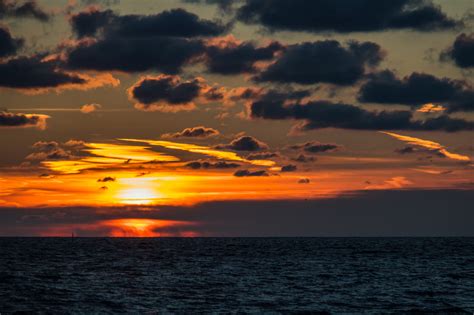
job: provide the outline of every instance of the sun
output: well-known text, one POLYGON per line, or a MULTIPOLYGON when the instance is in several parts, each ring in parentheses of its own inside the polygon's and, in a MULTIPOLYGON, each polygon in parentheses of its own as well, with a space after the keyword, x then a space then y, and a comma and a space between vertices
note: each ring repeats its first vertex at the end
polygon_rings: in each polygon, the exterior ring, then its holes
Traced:
POLYGON ((152 188, 142 187, 144 188, 130 188, 120 191, 118 197, 122 203, 126 204, 137 205, 147 205, 152 204, 158 199, 163 197, 159 192, 152 188))

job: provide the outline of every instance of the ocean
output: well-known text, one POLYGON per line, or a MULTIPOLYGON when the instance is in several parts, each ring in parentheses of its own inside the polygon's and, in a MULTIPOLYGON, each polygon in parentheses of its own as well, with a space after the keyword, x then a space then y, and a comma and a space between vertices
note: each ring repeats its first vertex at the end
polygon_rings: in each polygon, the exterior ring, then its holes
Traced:
POLYGON ((20 312, 54 314, 134 313, 147 314, 180 313, 313 313, 330 314, 365 313, 369 314, 430 313, 474 314, 474 238, 0 238, 0 314, 20 312))

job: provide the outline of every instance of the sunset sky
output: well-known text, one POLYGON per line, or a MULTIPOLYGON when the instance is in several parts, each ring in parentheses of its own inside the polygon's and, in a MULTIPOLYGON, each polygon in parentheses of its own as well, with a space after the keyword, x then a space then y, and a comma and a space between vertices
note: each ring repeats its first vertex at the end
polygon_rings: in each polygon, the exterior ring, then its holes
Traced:
POLYGON ((472 204, 474 200, 474 2, 470 0, 370 0, 356 1, 334 0, 293 1, 279 0, 100 0, 0 0, 0 221, 0 236, 157 236, 369 236, 474 235, 472 204))

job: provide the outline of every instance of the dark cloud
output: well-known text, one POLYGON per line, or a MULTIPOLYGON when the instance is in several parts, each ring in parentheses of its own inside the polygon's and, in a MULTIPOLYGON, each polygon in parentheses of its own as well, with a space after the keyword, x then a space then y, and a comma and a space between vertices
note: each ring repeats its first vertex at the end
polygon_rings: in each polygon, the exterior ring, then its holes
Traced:
POLYGON ((57 87, 67 84, 86 84, 87 80, 76 75, 61 71, 58 67, 57 62, 53 61, 44 61, 41 56, 34 56, 32 57, 21 57, 13 59, 0 63, 0 86, 5 87, 23 89, 35 89, 57 87))
POLYGON ((35 0, 22 1, 10 0, 0 0, 0 18, 9 17, 23 18, 27 17, 36 19, 44 22, 50 20, 50 14, 41 8, 39 6, 35 0))
POLYGON ((269 174, 264 170, 255 171, 243 170, 237 170, 233 175, 237 177, 256 177, 265 176, 269 176, 269 174))
POLYGON ((310 183, 310 179, 308 178, 302 178, 298 180, 298 183, 303 184, 308 184, 310 183))
POLYGON ((116 17, 115 13, 111 10, 105 10, 101 11, 93 7, 85 11, 74 14, 70 16, 70 22, 73 30, 77 37, 82 38, 82 37, 93 36, 101 29, 111 22, 116 17))
POLYGON ((294 158, 292 159, 297 162, 304 163, 313 162, 317 160, 314 156, 309 156, 302 154, 301 154, 294 158))
POLYGON ((151 15, 126 15, 120 16, 109 10, 102 11, 92 8, 71 16, 71 24, 74 31, 78 37, 97 35, 98 31, 102 31, 107 37, 136 38, 171 37, 184 37, 213 36, 220 35, 227 31, 229 26, 225 25, 218 21, 212 21, 201 19, 195 14, 188 12, 183 9, 174 9, 151 15))
POLYGON ((65 160, 73 158, 75 156, 69 151, 67 151, 61 148, 54 148, 52 149, 46 150, 29 154, 26 158, 26 160, 34 161, 55 160, 65 160))
POLYGON ((228 144, 221 144, 216 146, 217 149, 228 149, 238 151, 257 151, 265 149, 268 149, 268 145, 251 136, 242 136, 233 140, 228 144))
POLYGON ((0 111, 0 127, 20 128, 25 127, 35 127, 39 129, 45 129, 46 125, 46 120, 49 116, 37 114, 32 114, 12 113, 4 111, 0 111))
POLYGON ((416 72, 399 80, 392 71, 386 70, 375 74, 371 75, 369 80, 359 90, 358 100, 362 102, 370 102, 386 104, 402 104, 414 106, 429 103, 441 103, 447 107, 448 111, 474 110, 474 88, 465 81, 446 78, 440 78, 427 74, 416 72))
MULTIPOLYGON (((194 101, 199 100, 203 102, 215 101, 223 97, 219 92, 217 88, 207 85, 203 79, 198 77, 191 80, 182 80, 179 76, 171 75, 160 75, 155 77, 150 76, 141 78, 138 82, 128 89, 129 98, 137 102, 135 106, 137 109, 147 111, 157 111, 174 112, 182 110, 191 110, 195 108, 194 101)), ((197 128, 194 135, 196 135, 201 131, 197 128)), ((189 137, 192 130, 187 130, 187 135, 189 137)))
POLYGON ((162 137, 165 138, 179 138, 183 137, 196 138, 206 138, 216 136, 220 134, 218 130, 215 129, 202 126, 198 126, 196 127, 186 128, 180 132, 163 134, 162 137))
POLYGON ((0 24, 0 58, 3 57, 9 56, 14 54, 23 46, 24 40, 19 38, 14 38, 11 34, 8 28, 0 24))
POLYGON ((272 152, 259 152, 257 153, 252 153, 246 156, 246 159, 249 160, 264 160, 274 158, 278 158, 280 155, 278 153, 272 152))
POLYGON ((451 29, 463 24, 450 18, 437 6, 430 1, 410 0, 393 0, 389 1, 369 0, 356 1, 336 0, 296 0, 289 2, 285 0, 246 0, 245 4, 237 10, 237 19, 246 23, 261 25, 270 30, 282 30, 316 32, 352 32, 381 31, 393 29, 409 29, 423 31, 431 31, 437 29, 451 29))
POLYGON ((97 182, 115 182, 116 180, 116 178, 115 177, 107 176, 106 177, 98 179, 97 182))
POLYGON ((204 161, 193 161, 188 163, 184 166, 191 168, 192 169, 227 169, 236 168, 241 166, 240 164, 236 163, 221 161, 214 162, 204 161))
POLYGON ((452 46, 445 51, 441 53, 440 58, 442 60, 450 59, 454 61, 456 65, 462 68, 470 68, 474 67, 474 33, 468 34, 463 33, 457 36, 452 46))
POLYGON ((256 72, 255 63, 261 61, 270 60, 274 58, 276 52, 281 51, 283 47, 279 42, 273 42, 263 47, 256 47, 254 43, 250 42, 245 42, 241 43, 232 43, 224 46, 220 45, 208 45, 206 48, 206 61, 209 72, 227 75, 231 74, 248 73, 256 72))
POLYGON ((67 58, 67 66, 73 69, 79 69, 105 71, 142 72, 152 70, 173 74, 180 72, 182 67, 191 62, 192 58, 196 57, 204 52, 204 46, 200 40, 191 40, 183 38, 167 37, 155 37, 151 38, 107 38, 95 41, 83 41, 68 49, 67 58))
POLYGON ((281 167, 281 172, 292 172, 297 170, 297 166, 295 165, 289 164, 281 167))
POLYGON ((299 144, 291 145, 290 148, 296 150, 303 150, 306 152, 310 153, 314 153, 333 152, 338 150, 342 147, 340 145, 328 143, 322 143, 315 141, 311 141, 313 142, 308 142, 299 144))
POLYGON ((301 84, 330 83, 340 85, 348 85, 352 84, 361 78, 366 72, 366 68, 376 66, 383 58, 384 54, 379 45, 371 42, 366 42, 360 43, 355 41, 349 42, 346 47, 342 46, 338 41, 332 40, 324 40, 326 41, 308 42, 288 46, 286 50, 276 62, 272 64, 261 73, 255 77, 255 80, 260 82, 267 81, 283 83, 297 83, 301 84))
POLYGON ((60 145, 58 142, 54 141, 37 141, 39 142, 35 142, 32 146, 35 150, 42 151, 48 151, 56 149, 60 147, 60 145))
POLYGON ((364 130, 424 130, 428 131, 437 130, 441 130, 453 132, 463 130, 474 130, 474 122, 452 118, 446 115, 442 115, 438 117, 424 120, 414 120, 412 111, 370 111, 353 105, 341 103, 333 103, 325 100, 303 103, 295 102, 286 104, 282 101, 272 102, 264 98, 261 100, 256 100, 249 105, 250 115, 253 118, 276 119, 291 119, 304 120, 304 123, 299 125, 299 129, 304 130, 327 128, 334 128, 364 130))

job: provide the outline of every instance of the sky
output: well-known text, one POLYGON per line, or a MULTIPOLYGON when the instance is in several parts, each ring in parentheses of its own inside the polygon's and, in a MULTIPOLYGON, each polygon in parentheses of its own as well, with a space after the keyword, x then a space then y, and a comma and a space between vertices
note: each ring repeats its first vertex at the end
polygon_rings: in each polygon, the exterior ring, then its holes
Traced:
POLYGON ((63 0, 0 0, 0 211, 0 236, 224 236, 472 236, 474 189, 474 27, 474 3, 470 0, 332 0, 296 1, 276 0, 63 0))

